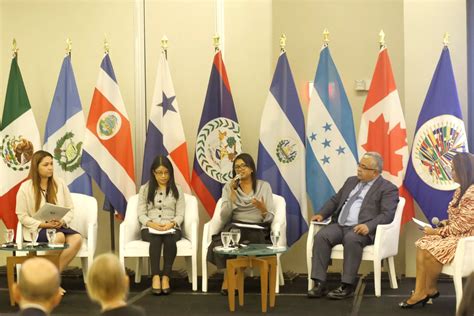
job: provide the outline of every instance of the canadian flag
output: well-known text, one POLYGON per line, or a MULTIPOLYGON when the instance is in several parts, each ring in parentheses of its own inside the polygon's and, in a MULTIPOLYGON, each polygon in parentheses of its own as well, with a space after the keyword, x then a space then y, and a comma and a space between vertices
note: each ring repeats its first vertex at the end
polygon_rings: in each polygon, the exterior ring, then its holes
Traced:
POLYGON ((403 185, 403 181, 405 174, 409 156, 406 132, 406 126, 398 92, 396 86, 387 49, 383 46, 379 53, 378 59, 362 114, 358 140, 358 151, 361 158, 366 152, 377 152, 381 154, 384 160, 383 177, 398 186, 400 191, 400 195, 406 199, 406 202, 402 218, 402 224, 411 220, 414 215, 414 211, 413 198, 403 185))

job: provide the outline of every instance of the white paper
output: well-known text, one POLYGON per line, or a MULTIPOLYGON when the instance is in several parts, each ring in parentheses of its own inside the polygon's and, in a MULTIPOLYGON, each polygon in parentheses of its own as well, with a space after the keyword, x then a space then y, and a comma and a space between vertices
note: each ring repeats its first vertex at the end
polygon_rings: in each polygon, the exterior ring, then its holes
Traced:
POLYGON ((45 203, 33 216, 35 219, 43 221, 58 220, 62 219, 66 213, 70 211, 71 208, 65 207, 60 206, 48 203, 45 203))
POLYGON ((171 234, 176 232, 177 231, 173 228, 172 228, 168 230, 162 231, 156 230, 152 228, 148 228, 149 232, 149 233, 154 234, 160 235, 167 234, 171 234))
POLYGON ((426 227, 431 227, 429 228, 433 227, 431 225, 427 223, 417 219, 413 217, 412 219, 414 223, 418 225, 423 228, 426 227))
POLYGON ((312 224, 319 225, 329 225, 327 224, 331 223, 331 217, 328 217, 328 218, 324 220, 319 222, 317 221, 311 221, 312 224))
POLYGON ((248 228, 259 229, 261 230, 266 229, 264 227, 254 224, 235 223, 232 223, 233 225, 244 228, 248 228))

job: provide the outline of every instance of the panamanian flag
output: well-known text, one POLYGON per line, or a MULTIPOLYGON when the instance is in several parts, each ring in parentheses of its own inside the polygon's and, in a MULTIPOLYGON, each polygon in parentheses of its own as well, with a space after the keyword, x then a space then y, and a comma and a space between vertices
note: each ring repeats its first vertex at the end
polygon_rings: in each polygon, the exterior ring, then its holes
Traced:
POLYGON ((81 167, 81 161, 85 131, 85 120, 72 66, 71 59, 71 55, 67 54, 63 61, 51 107, 46 124, 43 149, 51 153, 53 156, 55 175, 57 175, 65 181, 71 192, 80 193, 92 196, 91 178, 81 167))
POLYGON ((258 155, 257 177, 270 183, 273 193, 283 196, 286 202, 287 239, 288 245, 292 245, 308 230, 307 219, 307 208, 305 174, 305 136, 304 117, 286 52, 282 52, 279 57, 267 99, 262 114, 258 155))
POLYGON ((352 111, 341 80, 328 48, 325 44, 321 51, 314 82, 307 116, 306 139, 306 171, 307 191, 311 201, 314 213, 318 213, 324 203, 340 189, 348 177, 353 176, 356 172, 358 160, 352 111))
POLYGON ((241 151, 240 125, 239 125, 232 97, 231 90, 221 52, 217 51, 214 57, 205 101, 197 135, 195 154, 192 176, 192 188, 201 201, 211 218, 217 201, 221 196, 223 185, 232 179, 232 165, 235 158, 241 151))
POLYGON ((151 166, 154 159, 157 155, 163 155, 168 157, 173 164, 175 181, 180 185, 185 193, 191 193, 190 182, 190 176, 186 141, 177 100, 173 84, 167 59, 164 50, 161 54, 158 67, 153 99, 151 108, 144 153, 142 180, 142 184, 149 180, 151 166))
POLYGON ((443 49, 420 113, 418 119, 410 157, 404 182, 405 186, 412 195, 429 221, 435 216, 441 220, 448 218, 447 208, 455 190, 458 186, 451 178, 451 161, 456 152, 467 152, 468 148, 466 134, 451 61, 448 47, 446 45, 443 49))
POLYGON ((121 218, 125 216, 127 201, 136 192, 134 171, 133 148, 131 138, 131 127, 108 52, 106 53, 101 63, 96 87, 94 91, 87 122, 82 161, 82 167, 96 182, 106 196, 105 208, 110 211, 115 210, 121 218))

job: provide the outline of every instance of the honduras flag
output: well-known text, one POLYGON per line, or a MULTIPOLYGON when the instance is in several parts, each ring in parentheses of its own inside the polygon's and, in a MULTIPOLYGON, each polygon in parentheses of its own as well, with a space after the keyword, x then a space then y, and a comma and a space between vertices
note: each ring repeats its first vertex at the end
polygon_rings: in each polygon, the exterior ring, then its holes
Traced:
POLYGON ((83 143, 85 132, 85 120, 77 88, 71 61, 71 56, 68 54, 63 61, 51 107, 46 124, 43 149, 49 152, 53 155, 55 174, 63 179, 67 184, 70 191, 83 194, 92 195, 91 178, 84 171, 81 167, 81 163, 83 143))
POLYGON ((352 112, 342 82, 327 46, 321 50, 308 111, 306 135, 306 173, 307 189, 315 214, 319 211, 323 204, 341 188, 347 178, 355 174, 358 160, 352 112))
POLYGON ((222 189, 223 185, 232 179, 232 167, 233 161, 237 155, 241 153, 241 147, 240 128, 235 110, 230 87, 221 51, 217 51, 214 57, 210 78, 196 141, 196 146, 192 177, 192 187, 204 206, 208 214, 212 217, 217 200, 221 197, 222 189))
POLYGON ((305 174, 305 140, 304 117, 286 53, 282 52, 279 58, 265 105, 262 114, 258 155, 257 177, 270 183, 273 193, 283 196, 286 200, 287 240, 290 246, 294 243, 308 230, 307 219, 307 208, 305 174))
POLYGON ((464 124, 448 47, 444 47, 419 116, 416 128, 415 136, 404 183, 407 189, 413 196, 428 220, 437 217, 441 220, 447 218, 447 207, 458 185, 451 178, 451 161, 456 152, 466 152, 468 149, 464 124))

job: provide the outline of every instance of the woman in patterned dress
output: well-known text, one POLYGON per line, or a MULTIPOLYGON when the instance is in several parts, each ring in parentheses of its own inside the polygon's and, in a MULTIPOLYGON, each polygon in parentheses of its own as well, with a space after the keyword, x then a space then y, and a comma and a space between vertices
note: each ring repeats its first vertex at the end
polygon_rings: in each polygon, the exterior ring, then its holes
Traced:
POLYGON ((438 297, 439 293, 437 289, 437 279, 442 269, 443 265, 452 261, 455 255, 457 244, 460 238, 474 236, 474 155, 467 153, 458 153, 453 159, 452 177, 454 181, 460 184, 459 188, 455 192, 453 198, 448 207, 448 219, 441 222, 438 228, 425 227, 424 231, 425 236, 416 241, 417 252, 416 259, 416 287, 411 297, 404 301, 399 303, 400 308, 410 308, 421 303, 423 307, 429 299, 433 299, 438 297))

